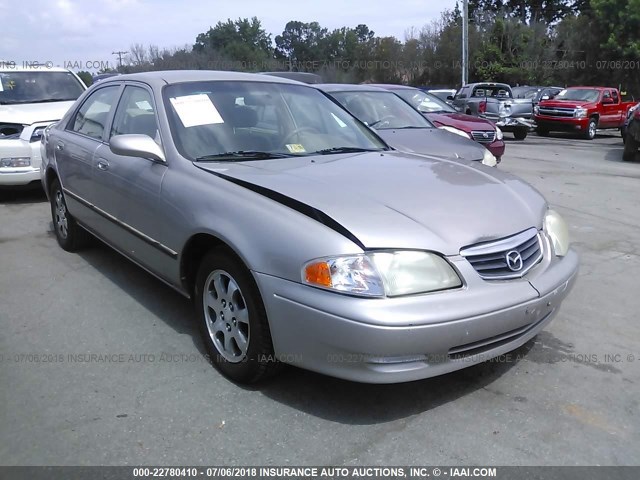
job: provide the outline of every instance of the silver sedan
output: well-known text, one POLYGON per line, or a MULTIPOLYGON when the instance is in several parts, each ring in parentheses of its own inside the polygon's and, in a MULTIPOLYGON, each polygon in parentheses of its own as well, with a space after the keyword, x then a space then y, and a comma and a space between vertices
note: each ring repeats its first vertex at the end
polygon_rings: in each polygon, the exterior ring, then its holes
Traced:
POLYGON ((527 342, 552 320, 575 280, 579 260, 570 246, 566 224, 537 191, 518 178, 476 162, 465 163, 391 150, 377 135, 313 87, 280 78, 239 73, 170 71, 117 76, 101 81, 82 95, 61 121, 46 130, 42 140, 42 181, 49 198, 57 242, 67 251, 78 250, 94 235, 193 301, 197 320, 212 362, 226 376, 239 382, 255 382, 275 373, 283 362, 353 381, 380 383, 409 381, 446 373, 501 355, 527 342))

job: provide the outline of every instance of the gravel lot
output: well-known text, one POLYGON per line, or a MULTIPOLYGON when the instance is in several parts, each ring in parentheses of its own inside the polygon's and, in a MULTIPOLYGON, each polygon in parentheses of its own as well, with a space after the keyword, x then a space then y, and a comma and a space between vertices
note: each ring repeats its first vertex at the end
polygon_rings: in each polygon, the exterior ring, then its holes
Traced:
POLYGON ((0 206, 0 465, 321 465, 431 465, 637 465, 640 458, 640 293, 637 276, 640 271, 640 163, 623 163, 621 137, 616 133, 601 135, 593 142, 566 137, 538 138, 534 134, 521 143, 510 140, 500 168, 515 173, 535 185, 566 218, 582 262, 579 280, 555 321, 535 339, 502 361, 488 363, 438 378, 408 384, 381 386, 350 383, 289 367, 274 382, 259 388, 244 388, 227 381, 203 360, 204 349, 193 324, 191 303, 100 243, 78 255, 61 251, 53 236, 48 205, 42 193, 3 192, 0 206), (84 357, 80 354, 109 355, 111 359, 84 357))

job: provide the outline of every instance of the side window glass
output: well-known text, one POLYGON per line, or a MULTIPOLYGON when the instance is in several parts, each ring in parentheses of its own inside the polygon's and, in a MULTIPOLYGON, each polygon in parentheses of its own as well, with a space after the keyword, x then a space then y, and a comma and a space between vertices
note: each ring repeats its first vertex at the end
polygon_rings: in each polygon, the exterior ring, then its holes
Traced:
POLYGON ((127 85, 125 88, 115 114, 109 138, 116 135, 131 134, 138 134, 147 135, 159 143, 159 139, 156 116, 153 106, 151 95, 146 89, 139 87, 127 85))
POLYGON ((117 94, 119 89, 119 85, 114 85, 97 90, 88 97, 75 115, 70 130, 97 139, 101 139, 104 131, 107 120, 117 98, 117 94))

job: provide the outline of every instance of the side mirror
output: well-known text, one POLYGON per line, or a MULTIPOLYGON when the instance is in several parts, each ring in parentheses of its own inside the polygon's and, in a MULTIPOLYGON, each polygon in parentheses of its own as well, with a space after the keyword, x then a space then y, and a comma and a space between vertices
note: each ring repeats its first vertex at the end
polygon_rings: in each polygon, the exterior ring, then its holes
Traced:
POLYGON ((454 100, 454 97, 451 95, 449 95, 445 98, 448 100, 454 100))
POLYGON ((164 154, 161 148, 152 138, 147 135, 137 134, 128 134, 124 135, 119 135, 115 136, 110 139, 110 150, 115 154, 125 156, 129 156, 143 158, 165 163, 166 161, 164 154))
POLYGON ((613 104, 615 103, 612 97, 606 97, 602 99, 602 104, 606 105, 609 104, 613 104))

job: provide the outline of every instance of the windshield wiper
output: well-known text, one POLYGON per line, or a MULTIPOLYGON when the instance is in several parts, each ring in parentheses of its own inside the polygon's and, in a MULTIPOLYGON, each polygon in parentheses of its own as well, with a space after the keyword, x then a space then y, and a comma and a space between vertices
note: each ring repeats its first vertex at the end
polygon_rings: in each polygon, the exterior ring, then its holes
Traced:
POLYGON ((205 155, 196 158, 195 161, 199 162, 202 161, 236 161, 259 160, 272 159, 287 158, 291 156, 287 154, 261 151, 243 150, 244 151, 227 152, 216 154, 205 155))
POLYGON ((384 148, 380 149, 371 149, 356 147, 349 147, 343 146, 345 147, 336 147, 319 150, 312 153, 323 155, 337 153, 350 153, 371 152, 376 152, 386 150, 388 150, 384 148))

